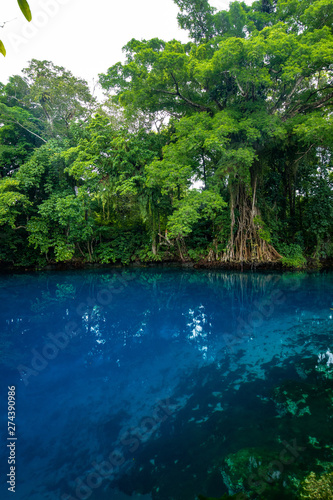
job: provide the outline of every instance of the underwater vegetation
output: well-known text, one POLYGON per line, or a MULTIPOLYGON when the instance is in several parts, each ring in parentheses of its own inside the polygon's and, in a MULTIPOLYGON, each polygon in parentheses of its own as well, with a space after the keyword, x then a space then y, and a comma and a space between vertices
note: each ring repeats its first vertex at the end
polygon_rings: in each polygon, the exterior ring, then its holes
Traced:
MULTIPOLYGON (((277 499, 333 499, 332 442, 331 424, 333 404, 333 355, 328 349, 324 354, 319 354, 317 358, 309 358, 295 362, 295 369, 299 376, 299 380, 286 380, 272 389, 271 397, 276 409, 276 414, 270 423, 272 434, 276 435, 276 442, 269 446, 263 442, 261 446, 241 448, 234 453, 230 453, 215 466, 221 475, 230 496, 225 495, 220 498, 277 499), (286 434, 286 428, 289 428, 289 436, 295 436, 290 440, 285 440, 281 437, 286 434), (243 497, 236 496, 242 493, 243 497)), ((198 495, 199 500, 214 499, 198 495)))
MULTIPOLYGON (((144 446, 133 464, 137 463, 117 485, 129 495, 133 490, 144 494, 150 491, 154 500, 180 500, 193 498, 193 491, 196 487, 197 500, 273 500, 332 499, 332 459, 333 443, 331 427, 333 400, 331 352, 327 350, 319 355, 306 357, 299 356, 288 360, 279 367, 272 364, 267 367, 266 378, 245 382, 236 391, 227 385, 228 378, 224 380, 224 392, 216 384, 218 371, 206 367, 198 371, 194 380, 191 376, 182 383, 188 387, 191 395, 183 409, 164 423, 164 438, 159 435, 144 446), (185 450, 180 451, 178 438, 180 430, 187 445, 185 450), (175 492, 174 484, 178 480, 182 486, 175 492), (207 414, 209 407, 213 413, 207 414)), ((184 387, 179 387, 179 394, 184 394, 184 387)), ((223 365, 221 371, 227 370, 227 365, 223 365)))
POLYGON ((318 477, 314 472, 311 472, 305 479, 302 483, 302 489, 300 494, 300 498, 303 499, 315 500, 316 499, 325 500, 329 500, 333 499, 333 472, 323 474, 318 477))

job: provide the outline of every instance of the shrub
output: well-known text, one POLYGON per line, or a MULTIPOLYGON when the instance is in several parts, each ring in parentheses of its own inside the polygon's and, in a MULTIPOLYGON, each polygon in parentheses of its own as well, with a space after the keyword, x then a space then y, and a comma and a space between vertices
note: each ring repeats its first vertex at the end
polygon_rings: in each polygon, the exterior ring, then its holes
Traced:
POLYGON ((279 253, 283 256, 282 261, 283 265, 288 267, 301 268, 306 265, 306 259, 303 254, 301 246, 297 244, 288 244, 284 243, 279 245, 279 253))

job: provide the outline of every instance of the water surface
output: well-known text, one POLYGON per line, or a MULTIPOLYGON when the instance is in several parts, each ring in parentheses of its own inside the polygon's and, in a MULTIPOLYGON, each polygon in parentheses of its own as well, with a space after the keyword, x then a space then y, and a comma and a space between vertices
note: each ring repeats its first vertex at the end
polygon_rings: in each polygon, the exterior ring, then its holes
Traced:
MULTIPOLYGON (((277 498, 282 498, 292 477, 298 480, 311 470, 322 472, 331 460, 332 444, 330 421, 332 415, 331 370, 333 364, 332 349, 333 274, 317 273, 260 274, 170 269, 106 270, 0 276, 1 380, 1 479, 8 473, 6 444, 7 434, 6 398, 8 386, 16 385, 16 500, 88 499, 195 500, 198 494, 217 497, 242 491, 251 498, 272 498, 272 488, 279 491, 277 498)), ((2 480, 0 498, 13 498, 2 480)))

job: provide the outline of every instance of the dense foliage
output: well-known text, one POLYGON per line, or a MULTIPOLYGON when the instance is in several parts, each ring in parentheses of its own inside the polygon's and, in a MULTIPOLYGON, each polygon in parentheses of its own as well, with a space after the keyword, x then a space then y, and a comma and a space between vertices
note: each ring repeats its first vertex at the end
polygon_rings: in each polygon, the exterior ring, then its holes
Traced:
POLYGON ((317 259, 333 256, 332 235, 332 166, 333 38, 332 33, 333 5, 331 0, 258 0, 250 6, 242 2, 232 2, 228 11, 217 12, 206 0, 174 0, 180 10, 178 17, 180 27, 187 30, 191 41, 131 40, 124 48, 127 61, 112 66, 99 78, 107 97, 103 104, 96 103, 85 81, 75 78, 69 71, 50 62, 33 60, 21 76, 13 76, 6 85, 0 85, 0 188, 1 260, 19 265, 42 265, 47 262, 76 261, 103 262, 158 261, 171 259, 234 262, 263 262, 281 260, 285 265, 303 266, 308 256, 317 259))

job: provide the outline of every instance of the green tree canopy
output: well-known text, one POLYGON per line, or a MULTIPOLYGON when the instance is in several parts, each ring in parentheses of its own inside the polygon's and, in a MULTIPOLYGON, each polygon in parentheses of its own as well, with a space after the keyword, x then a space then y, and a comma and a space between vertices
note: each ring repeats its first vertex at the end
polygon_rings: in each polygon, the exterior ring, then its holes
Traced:
POLYGON ((304 264, 304 255, 314 257, 333 256, 332 228, 332 104, 333 100, 332 67, 333 54, 332 5, 329 0, 257 0, 250 5, 232 1, 228 10, 217 11, 205 0, 174 0, 179 8, 178 24, 189 32, 189 42, 131 39, 124 48, 126 61, 114 65, 99 79, 107 94, 105 102, 97 108, 86 83, 64 68, 49 61, 32 60, 21 76, 12 76, 7 85, 0 85, 0 208, 3 245, 0 251, 0 259, 9 260, 17 254, 16 262, 80 260, 95 262, 127 262, 131 260, 200 259, 243 263, 281 260, 285 263, 304 264))
POLYGON ((310 128, 314 115, 317 128, 327 129, 333 94, 332 77, 333 41, 327 6, 320 2, 256 2, 249 8, 236 2, 231 5, 228 14, 229 23, 218 25, 217 19, 226 19, 223 13, 216 14, 206 1, 189 2, 175 1, 180 8, 179 20, 181 27, 188 29, 194 42, 185 44, 176 41, 166 42, 157 39, 140 41, 132 40, 125 46, 126 62, 112 67, 100 79, 102 86, 112 91, 115 101, 121 104, 152 112, 163 110, 180 120, 176 128, 175 141, 166 148, 160 166, 154 161, 155 177, 169 183, 175 169, 187 177, 187 184, 207 163, 213 184, 219 181, 221 193, 227 185, 231 214, 231 235, 226 259, 273 258, 278 255, 271 246, 260 237, 261 217, 258 202, 263 172, 272 168, 274 161, 268 157, 267 151, 278 148, 282 151, 288 150, 289 178, 290 198, 295 197, 295 185, 292 181, 292 173, 297 167, 306 141, 305 134, 301 134, 302 127, 310 128), (314 7, 324 13, 320 26, 309 22, 314 7))

